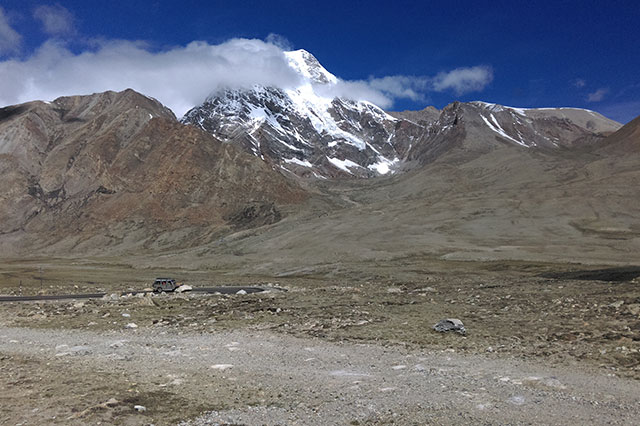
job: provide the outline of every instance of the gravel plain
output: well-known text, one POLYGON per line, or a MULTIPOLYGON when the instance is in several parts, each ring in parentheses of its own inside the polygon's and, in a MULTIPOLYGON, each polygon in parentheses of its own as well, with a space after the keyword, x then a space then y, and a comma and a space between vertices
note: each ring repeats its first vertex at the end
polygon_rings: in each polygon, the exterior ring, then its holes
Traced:
POLYGON ((36 358, 50 367, 104 374, 125 375, 136 392, 143 393, 139 400, 122 398, 123 389, 106 387, 98 401, 105 403, 113 398, 120 409, 96 409, 86 401, 78 401, 74 410, 66 413, 67 407, 39 412, 39 399, 29 400, 9 395, 5 384, 2 398, 9 404, 22 404, 8 412, 4 402, 1 422, 31 424, 41 421, 64 424, 102 421, 126 424, 167 424, 178 420, 166 413, 167 409, 178 412, 190 404, 183 401, 197 399, 203 406, 218 407, 182 423, 186 425, 233 424, 462 424, 634 424, 640 416, 640 384, 636 381, 579 368, 553 368, 537 363, 512 359, 491 359, 480 355, 458 354, 454 350, 420 351, 366 344, 334 343, 315 338, 300 338, 267 332, 169 333, 165 331, 132 329, 103 333, 73 330, 38 330, 19 328, 3 328, 0 332, 0 348, 4 381, 11 375, 12 357, 36 358), (168 390, 179 398, 151 398, 150 387, 157 391, 168 390), (146 411, 137 413, 133 405, 143 405, 146 411), (145 383, 145 391, 137 390, 135 383, 145 383))
POLYGON ((51 301, 1 304, 0 317, 0 424, 61 424, 171 425, 394 424, 636 424, 640 414, 640 305, 637 268, 575 268, 555 264, 442 262, 402 259, 396 262, 338 271, 274 278, 243 277, 199 271, 178 271, 185 281, 197 286, 205 283, 274 286, 266 293, 223 295, 183 294, 137 297, 116 295, 117 290, 143 288, 151 271, 95 266, 79 268, 62 262, 49 265, 43 285, 31 265, 14 264, 4 267, 5 294, 80 292, 99 289, 110 296, 89 301, 51 301), (436 333, 432 326, 442 318, 461 318, 468 334, 436 333))

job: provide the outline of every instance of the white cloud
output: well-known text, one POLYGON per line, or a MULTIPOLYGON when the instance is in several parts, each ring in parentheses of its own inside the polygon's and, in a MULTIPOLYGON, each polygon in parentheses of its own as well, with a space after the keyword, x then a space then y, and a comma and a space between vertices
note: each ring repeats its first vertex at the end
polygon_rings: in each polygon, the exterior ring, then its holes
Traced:
POLYGON ((579 78, 576 79, 571 81, 571 84, 575 87, 581 89, 579 88, 584 88, 586 85, 587 84, 585 79, 579 78))
POLYGON ((0 55, 7 53, 14 53, 18 52, 20 47, 21 41, 21 37, 11 26, 7 17, 4 12, 3 8, 0 5, 0 55))
POLYGON ((401 98, 410 99, 416 101, 424 101, 426 97, 426 93, 429 89, 431 84, 430 79, 426 77, 406 76, 387 76, 380 78, 373 78, 368 81, 371 88, 378 90, 392 98, 401 98))
POLYGON ((440 72, 433 80, 433 89, 439 92, 451 89, 458 95, 475 91, 482 91, 493 79, 493 72, 490 66, 475 66, 466 68, 458 68, 448 72, 440 72))
POLYGON ((43 5, 36 8, 33 15, 35 19, 39 20, 42 24, 43 31, 49 35, 56 36, 66 35, 75 33, 74 22, 74 18, 70 11, 57 4, 52 6, 43 5))
POLYGON ((6 78, 0 79, 0 106, 38 99, 51 100, 63 95, 87 94, 109 90, 119 91, 130 88, 156 98, 169 107, 179 116, 195 105, 201 103, 209 93, 224 87, 247 87, 256 84, 290 87, 298 83, 300 77, 288 65, 280 48, 259 40, 234 39, 218 45, 210 45, 204 42, 193 42, 185 46, 159 52, 151 52, 141 42, 119 41, 99 42, 96 48, 76 55, 59 42, 48 41, 26 60, 11 60, 0 62, 0 74, 6 78))
POLYGON ((599 102, 603 100, 605 96, 609 93, 609 89, 607 88, 600 88, 595 91, 587 95, 587 101, 590 102, 599 102))
POLYGON ((468 68, 460 68, 447 72, 441 72, 434 77, 422 76, 408 76, 400 75, 377 78, 371 78, 364 83, 368 89, 378 92, 378 95, 383 95, 387 100, 387 104, 379 103, 383 108, 391 105, 395 99, 409 99, 413 101, 426 101, 428 93, 432 91, 441 92, 452 89, 457 95, 483 90, 493 79, 493 73, 491 68, 487 66, 476 66, 468 68))
MULTIPOLYGON (((217 45, 197 41, 162 51, 153 51, 144 42, 121 41, 94 41, 91 47, 79 53, 71 52, 62 41, 48 40, 28 58, 0 61, 0 106, 35 100, 52 100, 60 96, 87 94, 109 90, 119 91, 130 88, 157 99, 170 108, 180 117, 189 109, 201 103, 212 92, 226 88, 248 88, 255 84, 285 88, 299 86, 302 77, 291 68, 283 52, 287 42, 281 36, 269 36, 269 42, 252 39, 233 39, 217 45)), ((385 108, 391 107, 396 99, 426 100, 429 92, 451 89, 459 94, 469 91, 482 89, 491 79, 491 70, 487 67, 460 68, 434 77, 393 76, 357 81, 338 80, 338 84, 314 87, 322 95, 343 97, 358 100, 366 100, 385 108)))
POLYGON ((294 45, 285 37, 279 34, 271 33, 266 37, 265 42, 272 44, 280 48, 285 51, 292 50, 294 45))
POLYGON ((355 100, 365 100, 375 104, 383 108, 387 108, 393 105, 394 98, 397 98, 372 87, 368 81, 351 81, 339 80, 335 85, 315 85, 314 90, 318 95, 326 97, 340 97, 355 100))

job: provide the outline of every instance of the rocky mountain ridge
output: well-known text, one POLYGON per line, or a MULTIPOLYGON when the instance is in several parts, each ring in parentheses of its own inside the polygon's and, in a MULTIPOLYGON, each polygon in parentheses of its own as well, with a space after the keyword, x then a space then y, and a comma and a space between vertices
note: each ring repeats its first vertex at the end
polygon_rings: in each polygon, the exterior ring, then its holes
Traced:
POLYGON ((5 243, 36 244, 54 248, 57 243, 67 248, 96 247, 126 242, 138 246, 162 246, 164 241, 189 245, 215 238, 216 233, 273 223, 281 218, 280 206, 302 202, 306 197, 305 191, 260 160, 193 127, 180 124, 172 113, 157 101, 130 90, 118 93, 108 92, 92 95, 59 98, 50 103, 33 102, 0 110, 0 172, 3 177, 0 187, 0 233, 5 243))
POLYGON ((621 125, 592 111, 568 108, 529 109, 508 107, 483 102, 453 103, 440 111, 430 106, 421 111, 387 112, 369 102, 328 95, 332 86, 339 83, 339 79, 325 69, 309 52, 299 50, 285 53, 290 65, 300 76, 302 83, 297 87, 288 89, 273 87, 255 86, 249 89, 228 89, 214 93, 202 104, 187 112, 181 121, 198 127, 224 141, 235 144, 270 164, 303 177, 327 178, 334 177, 375 177, 406 169, 407 164, 415 161, 424 164, 434 159, 434 153, 446 152, 457 132, 478 132, 483 140, 488 133, 504 143, 514 144, 523 148, 552 149, 566 147, 572 143, 591 142, 618 129, 621 125))
POLYGON ((194 125, 225 141, 240 145, 246 150, 272 164, 302 176, 313 176, 319 178, 342 176, 368 177, 389 173, 393 165, 404 156, 407 144, 398 140, 409 141, 418 137, 422 127, 415 124, 398 120, 380 108, 366 101, 357 101, 326 95, 327 87, 338 83, 338 79, 321 66, 313 56, 305 51, 286 52, 290 66, 300 74, 302 84, 295 88, 286 89, 274 87, 255 86, 250 89, 228 89, 213 94, 201 105, 187 112, 182 119, 182 123, 194 125))

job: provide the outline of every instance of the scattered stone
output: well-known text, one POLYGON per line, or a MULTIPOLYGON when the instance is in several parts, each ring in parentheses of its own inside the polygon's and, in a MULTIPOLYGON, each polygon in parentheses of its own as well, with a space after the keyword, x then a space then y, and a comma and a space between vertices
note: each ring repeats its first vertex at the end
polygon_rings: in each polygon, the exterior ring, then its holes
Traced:
POLYGON ((128 313, 122 313, 122 317, 129 318, 131 315, 128 313))
POLYGON ((140 412, 145 412, 147 410, 145 406, 139 405, 135 405, 134 408, 135 411, 140 412))
POLYGON ((114 398, 111 398, 103 404, 105 406, 111 408, 117 405, 119 402, 118 400, 114 398))
POLYGON ((233 368, 233 365, 231 364, 216 364, 211 366, 212 369, 220 370, 224 370, 228 369, 233 368))
POLYGON ((82 418, 98 410, 110 408, 113 408, 119 404, 119 401, 114 398, 111 398, 107 401, 88 408, 79 412, 75 413, 67 418, 67 420, 82 418))
POLYGON ((125 328, 129 329, 133 329, 138 328, 137 324, 133 323, 130 323, 126 324, 125 328))
POLYGON ((453 318, 443 319, 433 326, 433 329, 438 332, 448 332, 453 331, 458 333, 462 335, 466 335, 466 330, 461 320, 453 318))
POLYGON ((141 298, 136 302, 138 305, 145 306, 159 306, 157 302, 153 299, 156 296, 150 293, 145 297, 141 298))
POLYGON ((245 295, 248 293, 244 290, 242 289, 237 292, 235 293, 238 295, 245 295))
POLYGON ((506 401, 509 403, 515 405, 522 405, 525 403, 525 399, 523 396, 519 395, 516 395, 511 397, 506 401))
POLYGON ((626 308, 629 313, 633 315, 640 316, 640 304, 634 304, 636 303, 627 305, 627 308, 626 308))
POLYGON ((427 293, 434 292, 438 291, 434 288, 429 286, 427 287, 421 288, 411 291, 414 293, 427 293))
POLYGON ((240 348, 237 347, 239 343, 237 342, 232 342, 224 346, 230 351, 236 351, 240 348))
POLYGON ((193 290, 192 286, 191 286, 184 284, 175 289, 175 292, 180 293, 193 290))
POLYGON ((68 351, 72 354, 75 355, 87 355, 91 353, 92 351, 91 347, 82 345, 77 345, 79 346, 75 346, 71 347, 68 351))
POLYGON ((621 300, 614 302, 609 305, 610 307, 614 307, 615 309, 619 309, 624 303, 624 301, 622 300, 621 300))
POLYGON ((543 385, 551 388, 562 389, 566 389, 566 386, 561 382, 557 379, 553 377, 543 380, 543 385))
POLYGON ((343 370, 336 370, 329 373, 331 376, 344 377, 367 377, 371 376, 370 374, 357 372, 353 371, 343 370))
POLYGON ((387 293, 401 293, 402 291, 402 289, 397 287, 390 287, 388 288, 387 289, 387 293))

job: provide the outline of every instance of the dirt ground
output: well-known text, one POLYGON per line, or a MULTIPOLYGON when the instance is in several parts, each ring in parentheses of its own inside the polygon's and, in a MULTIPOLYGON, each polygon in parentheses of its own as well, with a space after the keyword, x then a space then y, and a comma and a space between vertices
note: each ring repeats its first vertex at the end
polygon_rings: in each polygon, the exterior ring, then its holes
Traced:
MULTIPOLYGON (((155 276, 169 275, 194 286, 237 284, 261 285, 271 289, 266 293, 230 296, 193 294, 134 297, 108 296, 100 300, 4 303, 0 312, 0 371, 0 423, 40 424, 44 423, 171 424, 190 419, 196 424, 322 424, 320 414, 338 424, 509 423, 633 423, 631 415, 640 415, 640 268, 516 262, 457 262, 415 257, 377 263, 343 264, 275 276, 237 276, 233 271, 133 269, 114 262, 48 259, 0 264, 0 294, 18 294, 126 291, 148 287, 155 276), (363 397, 351 389, 334 395, 333 379, 315 377, 314 367, 305 367, 304 347, 315 347, 319 354, 306 355, 321 359, 344 349, 351 366, 366 370, 372 380, 352 377, 351 386, 365 387, 363 380, 376 389, 414 387, 422 397, 431 400, 437 383, 438 396, 431 405, 406 397, 369 396, 365 409, 358 406, 363 397), (219 339, 225 354, 240 356, 233 342, 247 348, 255 340, 292 347, 292 353, 276 357, 263 347, 254 347, 254 357, 232 361, 237 374, 225 375, 225 362, 201 355, 194 346, 210 348, 219 339), (460 318, 468 331, 466 335, 436 333, 431 327, 442 318, 460 318), (600 386, 592 392, 589 407, 600 406, 592 412, 574 402, 588 400, 580 380, 600 386), (326 389, 326 396, 299 391, 305 387, 305 370, 318 389, 326 389), (521 389, 508 396, 493 382, 521 389), (444 362, 452 373, 434 373, 444 362), (343 411, 344 417, 328 417, 331 410, 343 411), (524 389, 548 392, 541 396, 525 393, 524 389), (289 380, 287 365, 299 370, 289 380), (133 405, 144 405, 148 411, 135 412, 133 405), (461 407, 451 402, 457 398, 467 401, 461 407), (388 368, 386 374, 374 374, 371 370, 388 368), (412 384, 421 376, 425 384, 412 384), (412 357, 412 366, 401 360, 412 357), (171 365, 174 354, 180 362, 171 365), (466 379, 476 374, 483 379, 466 379)), ((334 371, 348 371, 336 364, 334 371)))

